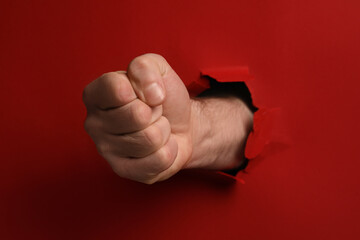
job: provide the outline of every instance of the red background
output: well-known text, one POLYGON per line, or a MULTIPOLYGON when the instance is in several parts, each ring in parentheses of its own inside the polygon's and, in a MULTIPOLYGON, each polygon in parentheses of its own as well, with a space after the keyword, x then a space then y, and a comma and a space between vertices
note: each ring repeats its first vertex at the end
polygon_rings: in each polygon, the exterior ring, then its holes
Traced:
POLYGON ((38 1, 1 0, 0 5, 0 119, 0 170, 0 239, 216 239, 360 239, 359 140, 360 21, 358 1, 330 0, 296 1, 292 0, 170 1, 38 1), (146 52, 161 53, 185 82, 197 79, 202 68, 248 65, 255 78, 254 96, 268 107, 283 107, 289 128, 288 133, 293 142, 291 147, 253 160, 245 177, 246 185, 230 181, 212 173, 184 171, 167 181, 150 186, 125 180, 115 175, 105 161, 99 157, 92 142, 83 129, 85 110, 81 101, 82 88, 104 72, 125 69, 131 58, 146 52))

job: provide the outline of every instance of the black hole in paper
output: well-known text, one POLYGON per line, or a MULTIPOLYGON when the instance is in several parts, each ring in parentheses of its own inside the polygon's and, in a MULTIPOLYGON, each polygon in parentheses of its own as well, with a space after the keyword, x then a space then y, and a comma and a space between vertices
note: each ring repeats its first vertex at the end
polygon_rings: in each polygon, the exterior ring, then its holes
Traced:
POLYGON ((257 107, 253 105, 251 94, 248 88, 244 82, 219 82, 215 79, 208 76, 202 76, 207 78, 208 79, 210 84, 210 88, 206 90, 197 96, 198 97, 218 97, 235 96, 240 98, 248 107, 252 112, 256 112, 258 109, 257 107))

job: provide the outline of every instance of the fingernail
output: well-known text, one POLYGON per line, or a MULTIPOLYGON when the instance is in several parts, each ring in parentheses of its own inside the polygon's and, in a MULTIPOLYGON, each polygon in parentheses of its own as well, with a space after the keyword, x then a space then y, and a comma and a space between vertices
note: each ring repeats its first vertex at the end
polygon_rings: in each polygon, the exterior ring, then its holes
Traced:
POLYGON ((145 99, 148 104, 153 105, 157 105, 161 104, 164 99, 165 95, 163 90, 159 84, 157 83, 152 83, 145 89, 144 94, 145 99))

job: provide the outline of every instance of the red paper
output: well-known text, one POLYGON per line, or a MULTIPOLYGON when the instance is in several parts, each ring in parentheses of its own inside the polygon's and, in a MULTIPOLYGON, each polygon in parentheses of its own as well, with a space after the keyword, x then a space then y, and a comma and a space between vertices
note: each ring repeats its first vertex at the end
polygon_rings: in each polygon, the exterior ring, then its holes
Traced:
MULTIPOLYGON (((0 2, 0 103, 0 239, 278 239, 337 239, 360 240, 359 216, 360 189, 359 112, 360 27, 359 1, 322 0, 302 1, 276 0, 235 0, 221 1, 209 0, 99 1, 39 1, 9 0, 0 2), (81 100, 82 90, 90 82, 105 72, 125 69, 134 57, 147 52, 162 54, 186 84, 199 80, 199 70, 223 69, 229 66, 247 66, 253 78, 246 83, 263 119, 249 139, 247 154, 253 157, 243 178, 247 184, 242 184, 209 171, 184 171, 164 182, 149 186, 119 178, 97 153, 93 143, 83 129, 86 112, 81 100), (289 147, 280 145, 284 131, 291 140, 289 147), (277 113, 285 123, 266 127, 278 122, 277 113)), ((234 76, 228 68, 221 73, 225 80, 234 76)), ((248 76, 242 67, 237 69, 241 77, 248 76)))

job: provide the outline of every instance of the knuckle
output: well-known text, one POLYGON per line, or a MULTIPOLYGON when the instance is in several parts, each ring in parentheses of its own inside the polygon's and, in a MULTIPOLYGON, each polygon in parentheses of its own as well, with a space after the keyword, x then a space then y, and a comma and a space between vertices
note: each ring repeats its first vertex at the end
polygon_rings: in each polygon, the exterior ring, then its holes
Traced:
POLYGON ((110 144, 106 142, 101 142, 97 144, 96 147, 99 154, 105 158, 110 152, 110 144))
POLYGON ((144 104, 138 103, 140 104, 134 104, 131 111, 132 111, 132 116, 133 120, 137 125, 141 127, 146 126, 148 125, 151 119, 151 109, 147 106, 144 104))
POLYGON ((96 118, 92 116, 90 118, 89 116, 85 119, 84 124, 84 128, 87 133, 91 135, 92 135, 93 132, 98 130, 102 128, 102 121, 101 121, 96 118))
POLYGON ((133 59, 129 65, 129 69, 133 69, 131 70, 138 69, 146 69, 150 67, 151 65, 151 56, 147 54, 136 57, 136 58, 133 59))
POLYGON ((151 147, 156 148, 160 147, 162 143, 162 137, 163 139, 162 132, 157 126, 153 125, 144 130, 144 135, 147 145, 151 147))
POLYGON ((119 76, 118 75, 118 74, 114 72, 108 72, 103 74, 102 74, 98 80, 104 83, 110 83, 119 76))
POLYGON ((156 182, 158 177, 157 175, 141 174, 140 174, 132 169, 125 168, 121 165, 115 165, 110 163, 112 162, 108 160, 112 158, 111 157, 107 157, 109 158, 107 159, 114 173, 121 177, 129 179, 146 184, 150 185, 156 182))
POLYGON ((93 118, 91 117, 87 117, 85 121, 84 122, 84 128, 86 132, 90 135, 92 135, 94 128, 96 128, 95 122, 93 118))
POLYGON ((87 133, 89 133, 91 130, 91 123, 89 119, 90 118, 86 118, 86 120, 84 122, 84 128, 87 133))
POLYGON ((171 166, 172 162, 172 154, 169 148, 165 146, 158 151, 158 156, 154 162, 154 166, 156 169, 158 173, 159 173, 167 169, 171 166))
POLYGON ((154 178, 148 178, 150 179, 146 179, 139 181, 145 184, 150 185, 154 184, 157 180, 154 178))
POLYGON ((124 170, 125 169, 121 168, 121 164, 120 166, 112 164, 110 160, 109 162, 109 159, 107 159, 114 173, 121 177, 125 177, 124 170))
POLYGON ((120 76, 120 75, 115 72, 107 72, 109 73, 105 73, 100 77, 98 79, 99 83, 99 87, 102 89, 111 90, 111 89, 118 90, 115 88, 119 85, 115 83, 119 80, 120 76))
POLYGON ((148 54, 144 54, 144 55, 149 57, 150 58, 158 59, 161 60, 165 60, 165 59, 162 55, 154 53, 146 53, 148 54))
POLYGON ((123 104, 127 103, 130 99, 132 99, 131 93, 131 89, 129 89, 130 83, 125 83, 129 80, 125 77, 125 74, 121 74, 117 72, 107 72, 109 73, 105 73, 102 77, 103 85, 104 89, 106 89, 116 101, 123 104))

